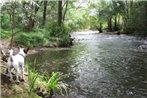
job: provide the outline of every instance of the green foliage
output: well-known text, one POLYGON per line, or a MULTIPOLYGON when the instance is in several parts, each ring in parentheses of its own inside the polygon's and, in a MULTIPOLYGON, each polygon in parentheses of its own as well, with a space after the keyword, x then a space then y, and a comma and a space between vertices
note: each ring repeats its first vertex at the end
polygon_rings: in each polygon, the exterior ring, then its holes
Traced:
POLYGON ((19 35, 18 33, 15 39, 15 41, 18 45, 19 44, 31 47, 38 46, 42 45, 45 41, 46 35, 45 37, 44 32, 28 32, 30 33, 23 32, 19 32, 19 35))
POLYGON ((139 35, 147 35, 147 27, 146 29, 147 23, 146 24, 147 19, 146 17, 147 15, 146 10, 147 6, 146 8, 147 2, 143 1, 139 1, 141 2, 136 2, 132 5, 130 9, 130 13, 127 19, 126 24, 124 28, 124 32, 125 31, 129 33, 133 33, 139 35))
POLYGON ((65 24, 70 28, 71 28, 72 31, 80 30, 83 29, 81 30, 86 29, 90 27, 89 24, 90 19, 89 21, 89 15, 88 10, 82 9, 83 8, 79 9, 81 8, 77 9, 75 9, 74 7, 68 11, 66 17, 67 15, 67 20, 63 23, 65 24))
POLYGON ((1 27, 4 28, 10 28, 10 25, 7 24, 10 24, 9 18, 8 14, 2 14, 1 19, 1 27))
POLYGON ((58 29, 61 30, 60 33, 59 37, 60 39, 60 46, 67 47, 65 46, 70 46, 72 43, 69 32, 69 29, 67 27, 63 26, 62 26, 58 29))
POLYGON ((98 18, 94 17, 95 16, 90 16, 90 29, 95 30, 97 30, 98 26, 98 18))
MULTIPOLYGON (((59 26, 55 26, 54 25, 50 27, 49 31, 46 29, 44 29, 34 28, 32 32, 20 32, 18 29, 17 32, 15 35, 15 43, 19 45, 22 45, 30 47, 43 46, 47 45, 51 42, 55 42, 58 43, 59 46, 70 46, 71 44, 71 39, 69 33, 70 29, 64 26, 58 27, 59 26)), ((6 38, 10 37, 10 35, 8 31, 4 31, 4 29, 2 33, 2 38, 6 38)))
MULTIPOLYGON (((26 71, 27 69, 28 77, 28 93, 30 97, 33 96, 35 95, 33 95, 35 90, 37 86, 37 82, 39 77, 39 73, 37 72, 35 68, 32 67, 30 63, 27 63, 25 66, 26 71)), ((36 60, 34 60, 34 64, 36 64, 36 60)))
POLYGON ((35 69, 29 69, 28 74, 29 87, 29 91, 28 91, 30 95, 35 89, 36 85, 36 81, 39 75, 36 71, 35 69))
MULTIPOLYGON (((58 3, 54 1, 47 1, 50 2, 47 6, 47 11, 45 12, 51 12, 48 14, 46 14, 46 21, 48 21, 45 26, 42 26, 43 13, 44 9, 43 0, 37 1, 31 1, 27 0, 29 1, 23 2, 23 1, 11 3, 5 3, 2 7, 2 28, 6 30, 11 28, 11 21, 9 15, 9 14, 13 14, 12 13, 10 9, 14 8, 14 27, 15 39, 16 44, 32 47, 46 45, 49 43, 50 39, 60 39, 56 42, 59 43, 59 46, 70 46, 71 42, 70 36, 69 34, 71 30, 76 29, 82 25, 81 27, 83 28, 85 26, 86 20, 85 21, 83 17, 83 20, 81 20, 85 22, 81 22, 80 23, 80 19, 74 23, 71 23, 71 21, 69 27, 66 21, 68 21, 65 16, 65 18, 64 25, 60 25, 62 26, 60 28, 57 24, 57 9, 58 3), (19 32, 15 32, 16 27, 17 29, 18 27, 20 31, 19 32), (76 23, 78 23, 79 21, 79 24, 76 23), (77 24, 76 26, 74 25, 77 24)), ((73 4, 69 2, 69 6, 74 8, 73 4)), ((66 7, 63 7, 63 13, 64 11, 66 7)), ((72 19, 73 20, 75 20, 74 16, 72 19)), ((4 36, 5 37, 4 33, 2 36, 2 37, 4 36)), ((81 10, 80 12, 82 12, 81 10)), ((68 15, 64 15, 66 16, 68 15)), ((73 15, 75 16, 77 15, 73 15)), ((67 11, 68 13, 68 10, 67 11)))
POLYGON ((52 72, 51 76, 49 77, 45 75, 41 74, 40 75, 34 67, 36 64, 36 60, 34 60, 33 65, 34 66, 30 66, 30 64, 26 64, 26 68, 28 71, 28 78, 29 88, 28 92, 31 97, 32 94, 38 87, 43 89, 47 91, 49 96, 51 96, 55 93, 59 93, 58 92, 62 95, 67 95, 67 86, 68 86, 67 84, 62 82, 63 81, 62 78, 63 80, 63 75, 59 74, 59 72, 52 72))
POLYGON ((58 40, 59 46, 70 46, 71 42, 70 33, 69 35, 70 31, 70 28, 66 27, 68 26, 62 25, 60 27, 55 23, 53 23, 49 28, 49 36, 51 37, 55 37, 60 39, 58 40))
MULTIPOLYGON (((117 0, 103 0, 93 1, 89 0, 85 3, 84 7, 82 3, 78 7, 74 4, 79 2, 77 1, 69 1, 67 8, 66 16, 60 28, 57 24, 58 19, 57 18, 58 14, 57 13, 58 3, 54 1, 48 1, 47 6, 46 12, 50 12, 45 15, 46 23, 47 24, 43 25, 42 24, 44 12, 44 7, 43 0, 35 1, 34 0, 23 2, 23 0, 19 1, 21 2, 7 3, 3 4, 2 8, 1 19, 2 28, 1 37, 4 38, 8 38, 10 35, 9 30, 11 27, 10 13, 12 13, 10 9, 11 9, 12 6, 14 9, 14 24, 15 29, 19 28, 20 32, 18 33, 14 31, 16 33, 15 40, 16 43, 31 47, 38 46, 45 44, 48 44, 49 41, 54 39, 58 39, 57 41, 59 42, 60 46, 70 46, 71 42, 70 35, 68 34, 72 31, 87 29, 104 29, 106 30, 111 29, 115 31, 116 30, 120 30, 124 32, 129 33, 143 34, 147 35, 147 31, 146 27, 147 25, 147 21, 146 16, 147 18, 146 10, 147 2, 143 1, 137 1, 129 0, 125 1, 117 0), (91 12, 94 11, 93 15, 91 12), (29 32, 24 32, 24 31, 28 31, 29 32)), ((64 5, 63 9, 63 13, 64 12, 66 7, 64 5)))
POLYGON ((63 95, 64 95, 63 92, 64 91, 67 96, 67 84, 66 84, 61 81, 61 77, 63 77, 57 72, 52 72, 52 74, 50 78, 47 82, 48 89, 49 93, 49 95, 54 92, 55 94, 55 90, 56 91, 60 90, 58 91, 63 95))
POLYGON ((0 34, 1 38, 9 38, 11 34, 12 31, 7 29, 8 30, 1 29, 0 34))
MULTIPOLYGON (((39 74, 36 69, 31 66, 29 65, 31 64, 26 64, 26 69, 28 69, 28 81, 29 87, 28 92, 31 97, 33 93, 38 87, 43 89, 47 91, 49 93, 46 93, 50 96, 54 95, 54 93, 58 93, 58 91, 61 95, 65 96, 63 95, 67 95, 67 86, 68 86, 67 84, 62 82, 63 81, 62 79, 63 75, 59 74, 59 72, 52 72, 51 77, 50 77, 43 75, 39 74)), ((36 59, 34 62, 34 66, 36 63, 36 59)))
POLYGON ((59 33, 59 31, 57 23, 52 22, 52 24, 50 24, 49 28, 48 26, 49 33, 51 37, 58 37, 59 33))
POLYGON ((39 77, 39 74, 34 67, 33 67, 36 63, 36 59, 35 61, 34 59, 33 66, 30 66, 33 64, 27 63, 25 67, 27 69, 28 75, 28 86, 29 84, 28 92, 30 96, 32 95, 37 86, 37 81, 39 77))
POLYGON ((59 37, 57 38, 64 36, 64 35, 69 33, 70 32, 69 28, 68 28, 64 25, 58 26, 56 22, 55 24, 54 22, 48 27, 49 33, 49 35, 52 37, 59 37))

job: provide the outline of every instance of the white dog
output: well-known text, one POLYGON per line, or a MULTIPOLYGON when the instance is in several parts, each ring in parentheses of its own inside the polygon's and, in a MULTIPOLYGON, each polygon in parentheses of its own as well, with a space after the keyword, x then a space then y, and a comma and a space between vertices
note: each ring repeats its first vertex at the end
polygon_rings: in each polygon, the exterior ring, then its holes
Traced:
POLYGON ((10 77, 10 81, 14 80, 13 79, 11 71, 12 68, 14 68, 16 72, 16 81, 19 82, 18 76, 19 70, 19 66, 21 68, 22 74, 22 80, 26 81, 25 80, 24 75, 24 59, 29 49, 30 48, 25 49, 23 48, 19 48, 19 53, 18 54, 13 56, 13 50, 11 49, 9 50, 10 58, 9 56, 7 64, 8 66, 8 72, 10 77))

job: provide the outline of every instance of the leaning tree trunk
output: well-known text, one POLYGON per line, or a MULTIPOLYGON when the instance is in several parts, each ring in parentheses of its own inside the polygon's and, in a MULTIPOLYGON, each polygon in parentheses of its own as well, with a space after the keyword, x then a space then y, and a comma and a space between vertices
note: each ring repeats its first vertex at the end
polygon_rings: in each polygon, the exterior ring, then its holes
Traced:
POLYGON ((58 26, 61 26, 62 22, 62 0, 58 0, 58 26))

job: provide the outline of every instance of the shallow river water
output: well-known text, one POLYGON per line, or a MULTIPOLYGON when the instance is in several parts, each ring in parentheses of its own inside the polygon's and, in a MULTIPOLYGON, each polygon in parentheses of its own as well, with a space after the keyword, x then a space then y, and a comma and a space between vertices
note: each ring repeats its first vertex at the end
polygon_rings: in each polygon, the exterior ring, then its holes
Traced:
POLYGON ((50 74, 53 71, 58 71, 62 73, 66 76, 64 80, 69 86, 69 94, 68 98, 147 98, 147 52, 138 51, 138 47, 145 42, 144 38, 140 38, 131 36, 123 35, 114 35, 91 33, 87 34, 81 33, 73 33, 71 37, 75 38, 74 45, 70 48, 59 49, 59 48, 54 49, 50 49, 46 51, 42 51, 36 54, 31 55, 27 57, 29 61, 34 61, 36 58, 36 64, 35 66, 37 70, 46 74, 50 74))

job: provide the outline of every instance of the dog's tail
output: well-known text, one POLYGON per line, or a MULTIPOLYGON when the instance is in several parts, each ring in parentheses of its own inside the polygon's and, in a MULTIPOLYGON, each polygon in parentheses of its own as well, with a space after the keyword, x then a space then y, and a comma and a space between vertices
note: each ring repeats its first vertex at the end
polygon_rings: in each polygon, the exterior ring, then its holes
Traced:
POLYGON ((10 61, 13 62, 13 57, 12 59, 13 53, 13 49, 10 49, 9 52, 10 61))
POLYGON ((9 56, 13 56, 13 49, 10 49, 9 52, 9 56))
MULTIPOLYGON (((12 58, 13 54, 13 49, 11 49, 7 52, 9 53, 9 57, 11 64, 12 67, 13 60, 13 56, 12 58)), ((6 70, 6 74, 8 74, 8 67, 6 70)))

